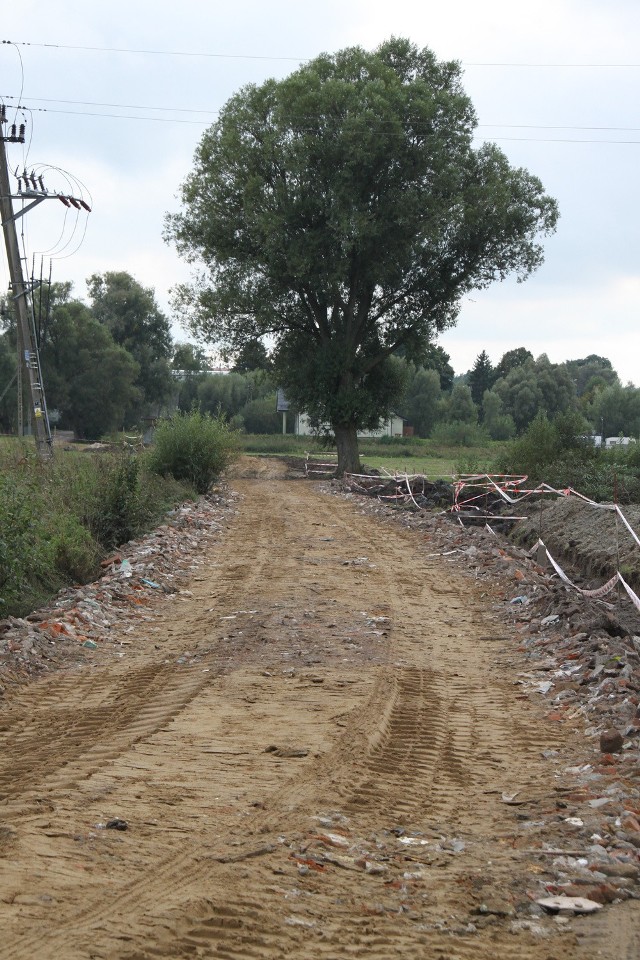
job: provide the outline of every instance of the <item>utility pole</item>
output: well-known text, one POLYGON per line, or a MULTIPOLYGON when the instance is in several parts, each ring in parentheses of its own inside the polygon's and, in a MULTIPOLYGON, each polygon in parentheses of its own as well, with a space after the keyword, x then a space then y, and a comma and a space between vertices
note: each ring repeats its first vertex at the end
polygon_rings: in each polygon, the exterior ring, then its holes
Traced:
MULTIPOLYGON (((33 320, 32 287, 24 278, 15 222, 29 209, 46 198, 46 191, 35 189, 17 197, 21 199, 32 199, 31 204, 14 214, 6 148, 6 143, 24 143, 24 123, 17 130, 15 123, 5 133, 4 126, 7 122, 4 104, 2 104, 0 118, 2 135, 0 139, 0 210, 11 283, 11 297, 16 306, 19 353, 19 372, 26 369, 31 401, 31 409, 37 454, 41 460, 49 460, 53 455, 52 440, 33 320)), ((21 390, 20 375, 17 390, 21 390)))

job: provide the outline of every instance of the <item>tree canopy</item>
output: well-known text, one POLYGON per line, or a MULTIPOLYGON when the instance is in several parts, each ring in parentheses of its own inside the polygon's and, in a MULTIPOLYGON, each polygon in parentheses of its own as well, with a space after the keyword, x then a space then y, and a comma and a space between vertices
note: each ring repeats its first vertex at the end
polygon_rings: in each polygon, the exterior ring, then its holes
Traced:
POLYGON ((341 469, 357 466, 356 430, 374 424, 389 408, 399 386, 387 359, 402 346, 408 358, 455 321, 462 295, 513 273, 524 280, 544 259, 537 237, 555 229, 558 209, 537 178, 512 166, 495 144, 472 145, 476 115, 462 87, 459 63, 438 62, 431 51, 394 38, 371 53, 357 47, 318 57, 283 80, 245 87, 223 107, 219 119, 204 135, 196 153, 194 168, 182 187, 183 212, 168 217, 166 235, 186 258, 205 267, 193 286, 180 288, 177 299, 193 329, 233 354, 248 341, 267 335, 274 340, 273 359, 290 399, 315 418, 330 423, 336 435, 341 469))
POLYGON ((71 283, 53 284, 49 293, 51 310, 46 340, 41 351, 41 360, 49 407, 59 409, 67 426, 72 427, 78 437, 94 440, 115 427, 122 428, 125 422, 125 410, 139 402, 140 393, 135 384, 139 371, 139 366, 129 352, 115 342, 107 329, 97 321, 88 306, 71 298, 71 283))
POLYGON ((477 357, 473 367, 468 376, 468 384, 471 390, 471 394, 474 402, 478 407, 482 408, 484 393, 492 388, 495 378, 495 374, 489 357, 484 349, 477 357))
POLYGON ((115 342, 126 349, 135 359, 139 366, 138 383, 142 402, 128 411, 127 421, 133 422, 145 415, 157 415, 171 395, 172 385, 169 362, 172 346, 169 322, 158 306, 153 289, 144 287, 126 271, 108 271, 103 274, 94 274, 88 279, 87 284, 93 316, 107 328, 115 342))

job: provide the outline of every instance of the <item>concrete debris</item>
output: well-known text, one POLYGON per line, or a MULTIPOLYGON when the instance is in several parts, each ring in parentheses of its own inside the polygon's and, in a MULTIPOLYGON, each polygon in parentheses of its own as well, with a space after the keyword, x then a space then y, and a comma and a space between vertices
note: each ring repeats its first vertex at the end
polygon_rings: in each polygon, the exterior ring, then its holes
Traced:
POLYGON ((600 751, 606 754, 618 753, 623 749, 624 739, 622 735, 618 730, 613 729, 609 729, 600 734, 600 751))
POLYGON ((202 563, 201 552, 208 544, 220 539, 228 519, 235 511, 235 497, 223 488, 216 492, 170 511, 163 524, 139 540, 131 541, 102 562, 103 575, 92 583, 62 590, 51 604, 22 618, 10 617, 0 621, 0 680, 4 683, 18 683, 64 663, 78 662, 110 645, 123 651, 135 641, 135 623, 152 621, 158 612, 157 598, 190 594, 183 586, 195 574, 202 563))
POLYGON ((540 905, 546 909, 553 912, 569 912, 575 914, 581 914, 592 913, 602 908, 601 904, 583 897, 579 897, 558 896, 556 897, 542 898, 536 901, 540 905))

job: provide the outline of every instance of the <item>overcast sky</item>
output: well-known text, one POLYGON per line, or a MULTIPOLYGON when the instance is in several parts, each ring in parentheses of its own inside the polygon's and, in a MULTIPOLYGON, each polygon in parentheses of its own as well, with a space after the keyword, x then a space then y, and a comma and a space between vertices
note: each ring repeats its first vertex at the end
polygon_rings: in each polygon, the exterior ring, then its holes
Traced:
MULTIPOLYGON (((146 0, 23 2, 3 10, 0 39, 14 43, 0 46, 0 97, 10 107, 22 102, 34 111, 28 117, 28 168, 40 163, 62 168, 77 177, 91 197, 93 212, 73 229, 76 217, 56 201, 47 201, 25 219, 25 244, 30 257, 51 248, 63 234, 53 266, 53 280, 73 280, 76 296, 86 297, 85 279, 92 273, 124 269, 155 290, 160 306, 169 311, 170 287, 188 277, 188 269, 161 237, 164 213, 178 209, 177 190, 190 168, 199 137, 231 94, 244 84, 287 75, 305 59, 355 44, 371 49, 394 34, 431 48, 440 59, 457 59, 464 65, 464 85, 479 114, 478 142, 495 140, 513 163, 540 177, 547 191, 558 200, 561 217, 556 235, 545 241, 546 263, 524 284, 506 281, 465 300, 457 327, 440 338, 458 374, 467 371, 484 348, 495 364, 505 351, 522 345, 557 362, 596 353, 608 357, 623 381, 640 385, 639 263, 640 97, 640 2, 634 0, 454 0, 447 4, 425 0, 237 0, 230 2, 188 0, 164 5, 146 0)), ((48 170, 44 186, 70 192, 72 182, 48 170)), ((9 160, 13 168, 24 164, 23 148, 12 147, 9 160)), ((1 258, 0 289, 7 289, 9 271, 1 258)), ((175 339, 187 339, 176 326, 175 339)))

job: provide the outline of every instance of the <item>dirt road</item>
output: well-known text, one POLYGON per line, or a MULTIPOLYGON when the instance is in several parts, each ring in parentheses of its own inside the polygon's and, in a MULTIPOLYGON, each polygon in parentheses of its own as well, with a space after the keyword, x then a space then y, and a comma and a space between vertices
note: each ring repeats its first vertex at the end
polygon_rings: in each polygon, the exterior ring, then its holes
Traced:
POLYGON ((554 919, 531 907, 547 868, 534 849, 543 841, 571 846, 559 812, 549 751, 570 757, 571 746, 532 696, 519 692, 515 646, 484 589, 428 553, 416 534, 385 526, 308 483, 288 480, 263 469, 262 478, 233 481, 242 498, 237 516, 191 586, 192 594, 166 601, 153 630, 141 628, 124 657, 108 644, 94 653, 90 665, 33 682, 12 694, 0 717, 0 958, 101 958, 213 957, 250 958, 438 957, 465 960, 576 960, 588 957, 635 958, 634 903, 609 907, 596 917, 554 919))

